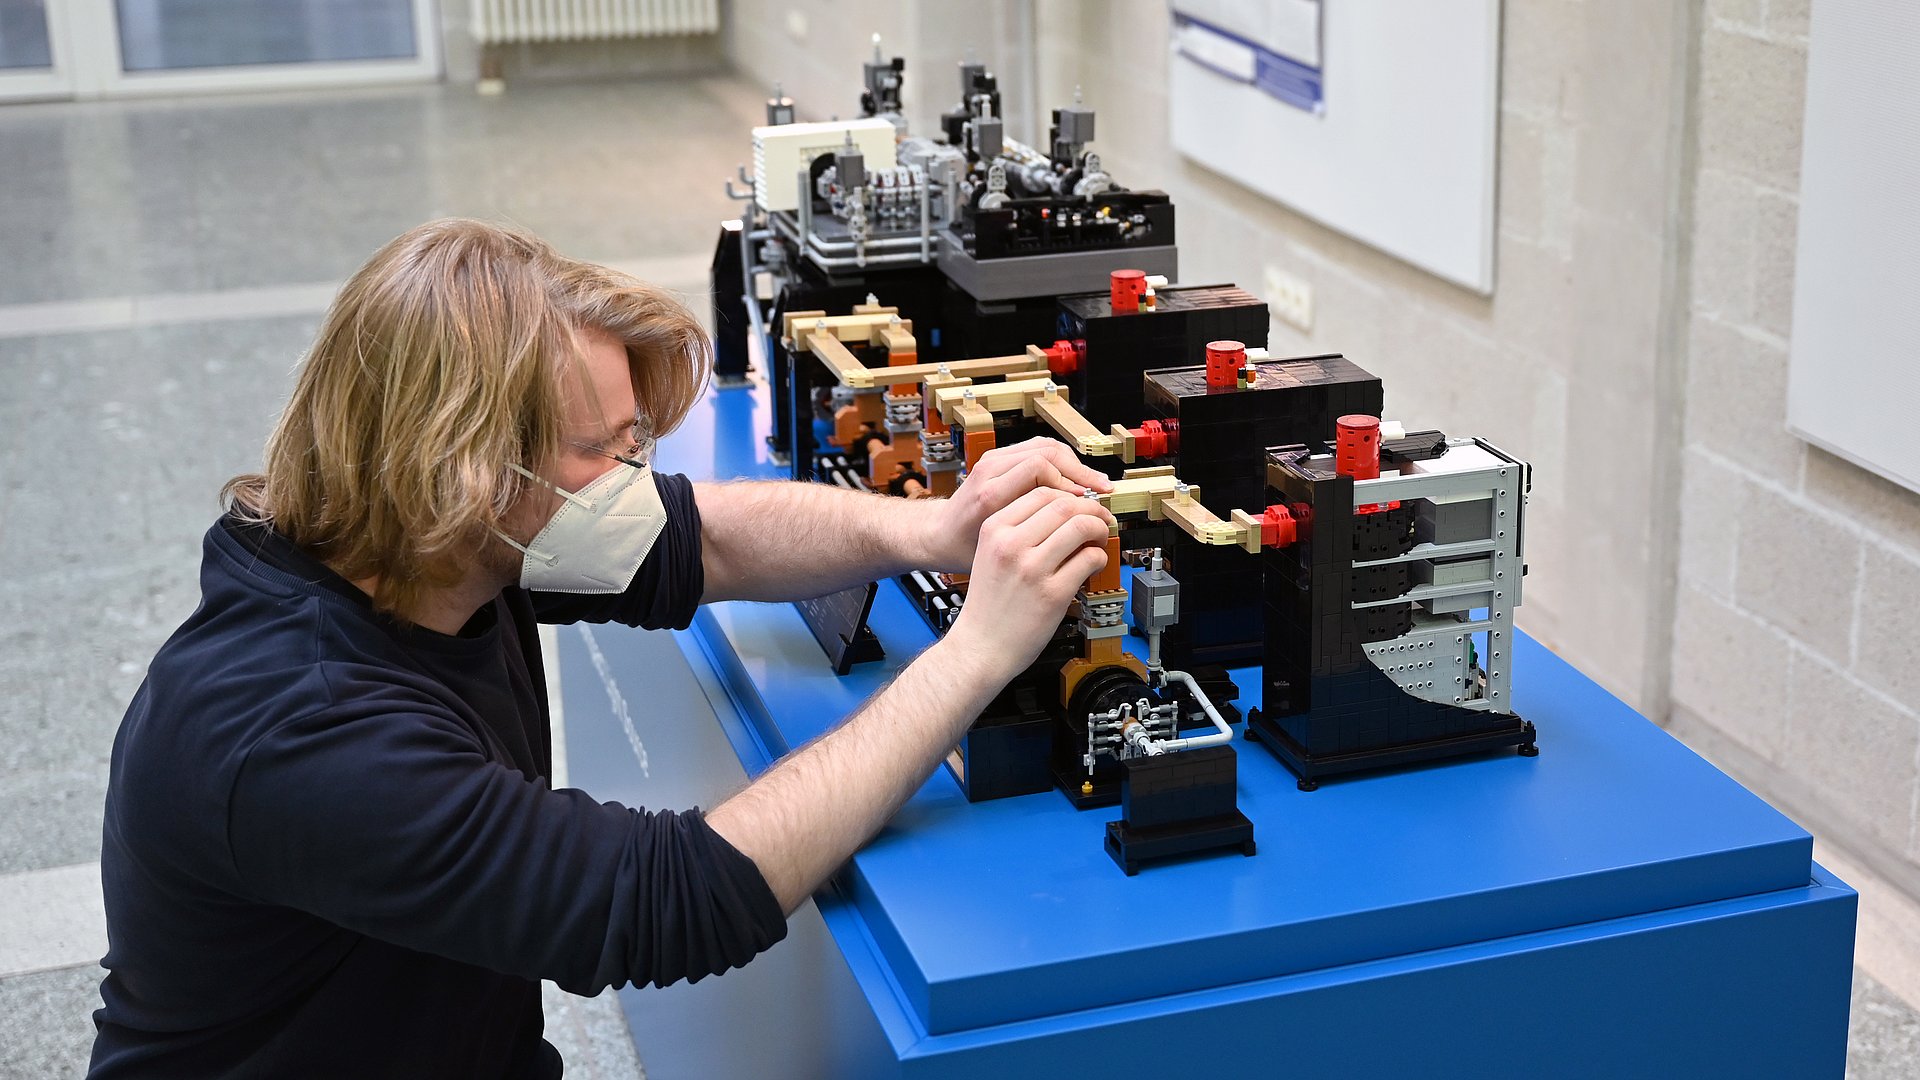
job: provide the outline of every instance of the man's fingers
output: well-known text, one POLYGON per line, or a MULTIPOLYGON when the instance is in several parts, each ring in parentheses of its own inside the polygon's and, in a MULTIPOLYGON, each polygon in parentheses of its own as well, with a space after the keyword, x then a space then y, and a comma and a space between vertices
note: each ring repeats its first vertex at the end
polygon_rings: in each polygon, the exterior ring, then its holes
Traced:
POLYGON ((1058 501, 1070 501, 1071 497, 1063 495, 1053 488, 1037 487, 1030 490, 988 517, 988 523, 1010 528, 1018 528, 1032 518, 1042 509, 1058 501))
POLYGON ((983 503, 989 507, 1006 505, 1032 490, 1053 490, 1069 496, 1080 496, 1086 488, 1061 475, 1052 460, 1044 454, 1033 454, 1023 459, 1012 469, 1000 475, 967 481, 983 483, 980 494, 983 503))
POLYGON ((1035 558, 1052 574, 1068 569, 1077 569, 1081 551, 1091 549, 1099 555, 1075 580, 1083 580, 1105 564, 1105 541, 1110 533, 1099 520, 1079 514, 1064 522, 1035 547, 1035 558))
MULTIPOLYGON (((1110 519, 1098 505, 1082 497, 1056 495, 1054 500, 1039 509, 1016 529, 1016 543, 1023 548, 1039 549, 1054 535, 1066 528, 1077 530, 1076 535, 1105 537, 1109 532, 1110 519)), ((1044 563, 1050 568, 1066 555, 1063 550, 1054 560, 1044 563)))
POLYGON ((1084 463, 1073 449, 1057 439, 1042 436, 1033 438, 1006 448, 1005 460, 1010 468, 1038 456, 1047 460, 1067 483, 1076 488, 1092 487, 1100 491, 1111 490, 1112 482, 1101 472, 1084 463))
POLYGON ((1104 568, 1107 562, 1107 555, 1103 547, 1089 544, 1075 551, 1061 567, 1061 573, 1071 581, 1083 581, 1104 568))
POLYGON ((1030 440, 1044 443, 1037 452, 1050 461, 1063 479, 1079 488, 1092 488, 1103 492, 1112 490, 1112 481, 1102 473, 1083 462, 1074 451, 1056 440, 1030 440))

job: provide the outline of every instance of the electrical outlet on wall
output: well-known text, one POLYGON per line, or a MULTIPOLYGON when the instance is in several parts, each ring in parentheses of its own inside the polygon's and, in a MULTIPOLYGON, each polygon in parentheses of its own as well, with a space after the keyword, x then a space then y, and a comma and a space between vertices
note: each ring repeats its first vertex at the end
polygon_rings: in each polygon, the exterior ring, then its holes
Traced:
POLYGON ((1313 318, 1312 286, 1307 281, 1275 266, 1268 265, 1264 272, 1266 298, 1273 316, 1303 333, 1311 333, 1313 318))
POLYGON ((797 8, 791 8, 787 11, 785 22, 787 32, 794 41, 803 41, 807 38, 809 31, 809 21, 805 12, 797 8))

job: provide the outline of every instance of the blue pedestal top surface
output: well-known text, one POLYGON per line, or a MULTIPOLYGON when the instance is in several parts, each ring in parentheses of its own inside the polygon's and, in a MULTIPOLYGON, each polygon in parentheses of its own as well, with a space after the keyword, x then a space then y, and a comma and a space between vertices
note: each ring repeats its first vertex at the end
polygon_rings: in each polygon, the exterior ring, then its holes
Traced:
MULTIPOLYGON (((1316 792, 1299 792, 1291 774, 1261 747, 1238 740, 1239 806, 1256 827, 1257 856, 1223 853, 1149 867, 1128 878, 1102 849, 1103 830, 1118 808, 1077 811, 1057 791, 969 805, 946 770, 937 772, 878 837, 855 856, 837 884, 918 1035, 939 1035, 1790 889, 1806 889, 1813 878, 1810 835, 1523 634, 1513 664, 1516 708, 1539 728, 1539 758, 1510 753, 1327 781, 1316 792)), ((925 624, 893 582, 883 582, 870 619, 888 657, 838 678, 791 606, 723 603, 701 610, 695 632, 745 717, 729 734, 750 775, 839 722, 932 639, 925 624)), ((779 475, 767 458, 765 388, 713 392, 660 450, 661 467, 705 479, 779 475)), ((1235 671, 1241 709, 1259 704, 1258 671, 1235 671)))

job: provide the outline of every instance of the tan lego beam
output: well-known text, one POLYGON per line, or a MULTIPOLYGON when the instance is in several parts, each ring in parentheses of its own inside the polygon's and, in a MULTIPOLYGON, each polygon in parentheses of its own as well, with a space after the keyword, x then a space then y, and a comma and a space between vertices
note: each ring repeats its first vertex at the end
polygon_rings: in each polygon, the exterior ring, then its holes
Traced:
POLYGON ((1163 498, 1171 495, 1178 481, 1170 465, 1146 469, 1128 470, 1115 482, 1111 492, 1097 494, 1096 499, 1116 516, 1133 513, 1147 513, 1157 521, 1160 516, 1152 512, 1157 498, 1163 498))
POLYGON ((865 344, 878 344, 882 333, 892 328, 911 334, 911 320, 893 323, 899 309, 891 307, 881 307, 856 314, 831 316, 819 311, 791 312, 782 317, 782 336, 792 343, 790 347, 796 351, 807 351, 809 340, 817 336, 829 335, 841 341, 865 344))
POLYGON ((951 416, 947 418, 947 423, 960 427, 965 433, 991 432, 995 426, 992 414, 988 409, 976 402, 962 401, 953 407, 951 416))
POLYGON ((1120 444, 1113 436, 1101 433, 1060 394, 1056 385, 1048 381, 1032 398, 1031 409, 1085 456, 1111 456, 1119 452, 1120 444))
MULTIPOLYGON (((814 333, 807 338, 807 350, 820 359, 842 384, 855 385, 854 380, 870 372, 840 340, 830 334, 814 333)), ((864 381, 867 386, 874 385, 870 379, 864 381)))
MULTIPOLYGON (((883 382, 923 381, 940 374, 942 368, 946 368, 949 375, 955 378, 1022 375, 1036 371, 1032 361, 1028 356, 1004 356, 934 363, 924 363, 880 369, 870 369, 862 382, 849 382, 850 387, 861 388, 883 382)), ((1045 367, 1043 362, 1038 370, 1044 373, 1045 367)))
POLYGON ((1006 412, 1017 408, 1024 413, 1031 412, 1030 401, 1050 380, 1050 376, 1038 375, 1017 379, 1009 378, 1003 382, 942 387, 934 391, 933 400, 942 417, 950 424, 956 422, 951 411, 966 401, 969 391, 973 396, 972 401, 989 412, 1006 412))
MULTIPOLYGON (((1247 524, 1224 521, 1199 502, 1199 488, 1190 486, 1183 490, 1178 489, 1161 499, 1157 507, 1158 516, 1171 521, 1202 544, 1221 546, 1244 546, 1248 543, 1247 524)), ((1253 550, 1258 551, 1258 529, 1254 526, 1252 537, 1254 545, 1253 550)))

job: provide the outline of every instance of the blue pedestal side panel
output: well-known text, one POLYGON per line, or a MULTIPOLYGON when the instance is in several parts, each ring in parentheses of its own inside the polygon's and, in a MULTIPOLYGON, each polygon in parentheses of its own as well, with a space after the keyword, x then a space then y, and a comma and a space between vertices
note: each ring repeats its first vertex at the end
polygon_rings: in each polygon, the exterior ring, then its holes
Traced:
POLYGON ((895 1000, 871 992, 886 985, 876 958, 860 956, 838 922, 859 917, 823 900, 822 909, 888 1038, 895 1060, 865 1059, 856 1073, 827 1071, 811 1075, 936 1078, 1100 1076, 1118 1078, 1255 1075, 1364 1078, 1841 1077, 1844 1071, 1856 895, 1823 872, 1802 888, 1333 969, 943 1035, 921 1036, 895 1000))
MULTIPOLYGON (((1079 812, 1054 793, 969 805, 946 773, 935 774, 886 831, 856 857, 819 905, 860 997, 894 1054, 874 1076, 1048 1075, 1100 1061, 1103 1075, 1178 1075, 1204 1062, 1315 1075, 1840 1075, 1844 1053, 1854 900, 1847 887, 1814 868, 1807 834, 1538 645, 1522 638, 1514 662, 1517 709, 1540 728, 1540 758, 1503 755, 1326 783, 1307 794, 1261 749, 1240 743, 1240 807, 1255 824, 1259 856, 1199 858, 1124 876, 1101 849, 1101 830, 1116 810, 1079 812)), ((872 619, 890 659, 836 679, 796 614, 784 605, 723 604, 703 610, 682 649, 710 665, 735 708, 716 710, 749 775, 839 721, 930 639, 898 589, 884 583, 872 619)), ((760 392, 713 394, 663 450, 664 466, 713 477, 770 475, 752 412, 760 392)), ((1258 679, 1247 676, 1239 704, 1257 704, 1258 679)))

